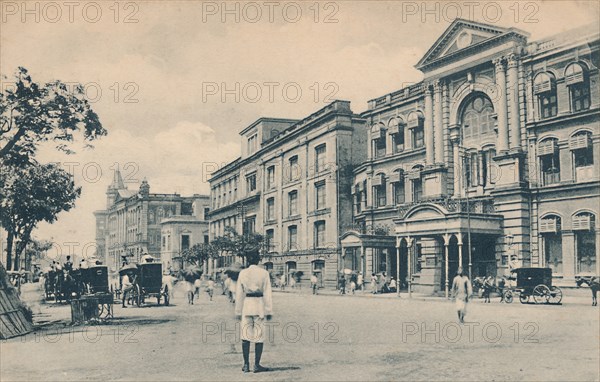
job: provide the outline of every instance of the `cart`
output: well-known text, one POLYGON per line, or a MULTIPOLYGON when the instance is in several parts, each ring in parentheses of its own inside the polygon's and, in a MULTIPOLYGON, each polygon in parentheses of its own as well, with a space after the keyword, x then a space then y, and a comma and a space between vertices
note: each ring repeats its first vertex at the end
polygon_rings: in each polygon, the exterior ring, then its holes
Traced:
POLYGON ((140 263, 134 268, 129 268, 125 271, 134 272, 133 289, 131 293, 131 298, 138 307, 145 303, 146 297, 155 297, 159 306, 161 303, 161 299, 163 299, 165 307, 169 305, 169 293, 168 286, 162 282, 162 263, 140 263))
POLYGON ((537 304, 545 303, 546 304, 560 304, 562 299, 562 290, 558 287, 552 285, 552 270, 549 268, 519 268, 511 271, 511 276, 509 280, 516 281, 516 286, 512 286, 505 289, 504 294, 504 301, 511 303, 515 295, 519 295, 519 301, 523 304, 533 302, 537 304))

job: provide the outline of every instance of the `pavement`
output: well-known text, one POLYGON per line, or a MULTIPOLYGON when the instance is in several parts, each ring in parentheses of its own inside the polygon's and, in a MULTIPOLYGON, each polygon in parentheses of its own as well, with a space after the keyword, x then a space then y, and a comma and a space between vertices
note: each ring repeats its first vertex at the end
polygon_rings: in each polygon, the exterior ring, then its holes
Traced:
POLYGON ((466 325, 457 322, 453 303, 443 298, 413 294, 411 300, 403 293, 399 299, 395 294, 373 295, 369 294, 340 295, 333 291, 323 291, 315 297, 306 289, 274 292, 274 319, 267 324, 267 340, 262 364, 274 370, 266 373, 242 374, 239 334, 231 305, 222 294, 216 294, 212 302, 204 292, 194 305, 187 305, 183 291, 177 290, 171 307, 156 306, 155 302, 139 308, 115 306, 115 318, 102 325, 70 325, 70 308, 65 305, 45 305, 35 319, 37 329, 35 333, 0 343, 0 381, 160 380, 336 381, 349 380, 465 381, 494 380, 520 381, 539 380, 575 380, 596 381, 600 380, 599 327, 599 307, 591 307, 591 298, 566 292, 564 305, 534 305, 486 303, 476 299, 469 305, 466 325))

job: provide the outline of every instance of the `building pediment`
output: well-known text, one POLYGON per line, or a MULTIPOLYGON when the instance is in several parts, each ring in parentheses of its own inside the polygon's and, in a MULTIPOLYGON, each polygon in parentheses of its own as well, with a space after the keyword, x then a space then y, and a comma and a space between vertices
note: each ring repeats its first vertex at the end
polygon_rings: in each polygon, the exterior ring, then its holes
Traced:
POLYGON ((460 19, 456 19, 438 39, 417 64, 416 68, 421 70, 430 65, 446 58, 450 58, 463 51, 466 51, 474 47, 493 40, 501 36, 516 33, 526 38, 528 33, 512 28, 506 28, 460 19))

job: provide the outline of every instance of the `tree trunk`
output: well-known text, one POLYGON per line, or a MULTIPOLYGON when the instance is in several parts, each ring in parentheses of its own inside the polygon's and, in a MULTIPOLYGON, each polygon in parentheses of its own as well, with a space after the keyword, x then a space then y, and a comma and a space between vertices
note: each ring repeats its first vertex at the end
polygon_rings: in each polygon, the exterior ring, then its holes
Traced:
POLYGON ((6 269, 11 271, 12 267, 12 252, 14 239, 14 235, 11 231, 7 231, 8 237, 7 235, 6 264, 6 269))
POLYGON ((20 236, 20 239, 16 246, 15 257, 14 269, 15 271, 19 270, 20 263, 20 259, 21 255, 29 242, 31 237, 31 233, 33 229, 33 227, 26 227, 20 236))

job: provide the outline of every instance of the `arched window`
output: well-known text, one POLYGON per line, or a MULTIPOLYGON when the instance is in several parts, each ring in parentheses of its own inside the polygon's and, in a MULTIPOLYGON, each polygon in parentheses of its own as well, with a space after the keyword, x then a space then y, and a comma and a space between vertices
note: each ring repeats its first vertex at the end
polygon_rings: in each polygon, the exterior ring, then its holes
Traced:
POLYGON ((594 174, 594 157, 593 146, 591 136, 591 132, 587 131, 581 131, 571 136, 569 143, 569 147, 572 153, 573 163, 575 178, 577 182, 587 181, 593 178, 594 174))
POLYGON ((479 151, 473 149, 469 150, 466 154, 464 166, 467 185, 468 187, 482 186, 486 187, 494 184, 497 178, 498 174, 497 168, 493 159, 496 155, 496 151, 494 146, 489 146, 479 151))
POLYGON ((565 84, 569 87, 571 111, 576 112, 589 109, 590 105, 590 86, 586 68, 581 63, 571 63, 565 70, 565 84))
POLYGON ((392 150, 394 154, 404 151, 405 146, 404 127, 404 123, 401 119, 397 118, 392 118, 388 124, 388 134, 390 134, 392 138, 392 150))
POLYGON ((542 178, 541 180, 543 185, 548 185, 560 183, 560 159, 558 147, 558 140, 555 138, 549 138, 541 141, 538 145, 538 152, 539 162, 542 178))
POLYGON ((543 242, 543 249, 545 265, 553 269, 553 273, 559 274, 563 273, 562 237, 561 232, 561 220, 560 216, 554 215, 547 215, 540 219, 539 229, 543 242))
POLYGON ((389 180, 392 185, 393 204, 398 205, 405 203, 405 191, 404 178, 402 170, 395 170, 390 176, 390 180, 389 180))
POLYGON ((412 148, 416 149, 424 147, 424 118, 421 112, 412 112, 408 117, 408 128, 411 129, 411 138, 412 148))
POLYGON ((372 179, 373 193, 373 198, 376 207, 382 207, 387 204, 386 193, 386 180, 384 174, 378 174, 372 179))
POLYGON ((381 123, 377 123, 379 124, 374 125, 371 131, 372 149, 372 158, 378 158, 382 157, 386 155, 386 133, 387 131, 385 125, 381 123))
POLYGON ((538 98, 539 115, 541 119, 553 117, 557 115, 557 104, 556 83, 554 75, 548 72, 544 72, 537 75, 534 80, 534 92, 538 98))
POLYGON ((494 132, 495 121, 493 116, 494 112, 493 106, 489 98, 481 94, 478 94, 469 100, 469 101, 465 106, 462 113, 462 128, 463 138, 466 140, 477 140, 484 136, 494 132))
POLYGON ((575 233, 576 239, 576 267, 577 273, 583 274, 588 273, 596 274, 596 265, 597 259, 596 248, 595 215, 588 212, 581 212, 572 217, 572 229, 575 233))

